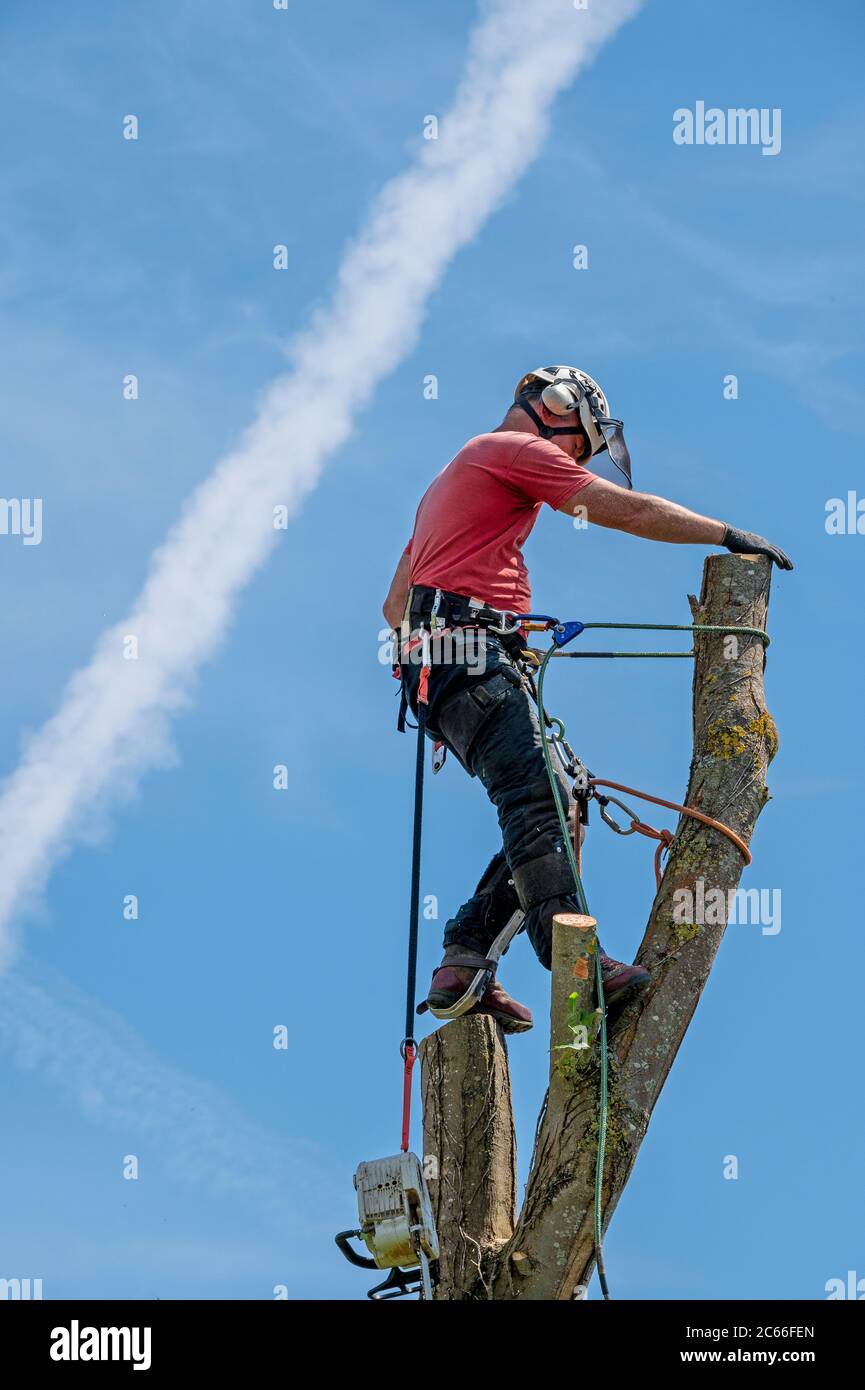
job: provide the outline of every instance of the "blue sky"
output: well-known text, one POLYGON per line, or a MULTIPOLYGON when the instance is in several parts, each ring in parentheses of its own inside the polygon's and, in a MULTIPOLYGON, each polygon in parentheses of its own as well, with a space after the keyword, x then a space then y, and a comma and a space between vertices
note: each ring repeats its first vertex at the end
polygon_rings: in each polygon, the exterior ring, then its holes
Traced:
MULTIPOLYGON (((245 591, 234 622, 173 726, 174 764, 151 774, 120 810, 100 815, 19 924, 23 954, 1 987, 0 1277, 42 1277, 46 1296, 186 1297, 363 1296, 366 1279, 339 1259, 331 1235, 354 1222, 353 1168, 396 1147, 413 745, 395 733, 394 687, 378 656, 381 601, 423 488, 467 438, 496 424, 516 379, 541 362, 572 361, 595 374, 627 424, 637 486, 772 536, 798 564, 773 582, 767 697, 782 737, 744 885, 782 890, 782 931, 732 925, 606 1240, 611 1287, 619 1297, 821 1297, 827 1280, 865 1266, 859 1187, 865 1148, 855 1100, 859 1076, 861 657, 856 637, 863 537, 826 535, 825 503, 858 487, 862 446, 862 16, 856 4, 670 5, 648 3, 558 101, 542 154, 432 295, 417 347, 384 382, 267 565, 245 591), (672 111, 695 104, 782 108, 783 149, 675 146, 672 111), (589 271, 571 269, 574 244, 589 246, 589 271), (274 764, 289 765, 288 790, 272 789, 274 764), (740 1179, 722 1180, 723 1157, 738 1155, 740 1179), (726 374, 739 376, 739 400, 722 398, 726 374), (128 893, 140 899, 139 921, 122 919, 128 893), (121 1177, 126 1154, 140 1161, 138 1181, 121 1177), (423 399, 427 374, 439 377, 439 400, 423 399), (277 1024, 289 1029, 284 1052, 270 1045, 277 1024)), ((373 16, 342 0, 324 7, 160 1, 89 17, 56 3, 3 16, 0 100, 7 147, 0 267, 1 496, 44 499, 43 543, 0 535, 1 771, 9 772, 104 628, 124 615, 181 503, 254 415, 262 390, 285 366, 284 345, 326 298, 342 252, 378 188, 416 154, 423 118, 448 106, 475 9, 446 0, 433 8, 381 0, 373 16), (140 400, 124 402, 119 382, 130 371, 141 377, 140 400), (119 138, 125 113, 141 115, 139 142, 119 138), (289 246, 290 271, 271 269, 274 243, 289 246)), ((689 666, 661 663, 561 663, 547 692, 595 772, 679 798, 691 751, 689 666)), ((574 529, 547 511, 526 548, 538 605, 581 619, 686 622, 704 552, 574 529)), ((479 789, 452 766, 429 787, 422 888, 450 915, 496 847, 496 822, 479 789)), ((587 893, 611 952, 631 958, 651 900, 651 853, 594 829, 587 847, 587 893)), ((509 1048, 524 1165, 546 1069, 543 1027, 509 1048)), ((506 960, 505 984, 544 1017, 548 980, 521 939, 506 960)), ((427 923, 421 947, 421 982, 437 959, 441 923, 427 923)))

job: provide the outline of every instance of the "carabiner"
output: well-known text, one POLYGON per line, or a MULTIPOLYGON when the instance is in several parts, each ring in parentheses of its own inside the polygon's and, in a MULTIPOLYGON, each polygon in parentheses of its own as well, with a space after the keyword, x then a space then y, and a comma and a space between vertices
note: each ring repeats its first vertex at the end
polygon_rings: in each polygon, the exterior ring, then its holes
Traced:
POLYGON ((521 614, 517 616, 522 624, 529 623, 543 624, 548 629, 557 628, 560 624, 558 619, 549 615, 539 614, 521 614))
POLYGON ((636 832, 640 823, 639 818, 633 810, 620 800, 614 797, 602 796, 595 791, 595 798, 599 804, 601 819, 616 833, 623 836, 628 836, 636 832), (617 806, 631 818, 631 827, 624 830, 607 811, 606 808, 610 803, 617 806))
POLYGON ((504 636, 508 636, 518 632, 523 624, 520 615, 504 610, 494 610, 503 620, 501 625, 497 626, 491 623, 487 625, 487 630, 497 635, 504 636), (510 619, 510 625, 507 624, 510 619))

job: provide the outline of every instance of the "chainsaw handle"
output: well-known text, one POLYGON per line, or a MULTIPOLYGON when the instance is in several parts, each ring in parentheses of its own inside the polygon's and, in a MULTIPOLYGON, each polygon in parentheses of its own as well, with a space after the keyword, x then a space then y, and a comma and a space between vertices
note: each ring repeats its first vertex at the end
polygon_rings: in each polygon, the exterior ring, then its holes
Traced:
POLYGON ((367 1269, 377 1270, 380 1268, 373 1259, 361 1255, 354 1250, 349 1243, 351 1238, 357 1238, 360 1233, 355 1229, 338 1233, 335 1237, 335 1243, 348 1261, 356 1267, 367 1269))

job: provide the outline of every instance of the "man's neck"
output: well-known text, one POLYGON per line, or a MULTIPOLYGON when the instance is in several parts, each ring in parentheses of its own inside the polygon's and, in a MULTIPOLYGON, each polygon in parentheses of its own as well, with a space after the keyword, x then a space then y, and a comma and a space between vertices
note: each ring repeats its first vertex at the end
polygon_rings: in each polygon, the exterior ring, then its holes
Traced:
POLYGON ((523 411, 510 411, 496 429, 490 432, 496 433, 501 432, 513 432, 530 434, 537 436, 538 432, 537 428, 531 420, 523 411))
MULTIPOLYGON (((527 434, 539 437, 539 431, 529 417, 525 416, 521 419, 510 414, 491 433, 511 432, 527 434)), ((579 462, 580 458, 561 442, 560 439, 570 439, 570 436, 563 436, 559 438, 554 437, 547 441, 553 444, 569 457, 579 462)))

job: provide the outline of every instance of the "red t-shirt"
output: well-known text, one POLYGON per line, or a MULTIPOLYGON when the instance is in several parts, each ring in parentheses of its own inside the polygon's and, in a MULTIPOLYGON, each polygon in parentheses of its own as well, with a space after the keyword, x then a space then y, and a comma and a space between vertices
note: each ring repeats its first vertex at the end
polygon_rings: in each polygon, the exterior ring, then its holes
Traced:
POLYGON ((480 435, 470 440, 431 484, 418 506, 413 535, 405 551, 411 556, 410 584, 433 586, 486 601, 491 606, 513 612, 531 611, 531 589, 522 550, 544 501, 555 509, 596 477, 551 442, 531 434, 510 431, 480 435))

